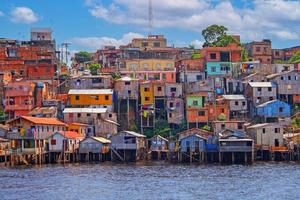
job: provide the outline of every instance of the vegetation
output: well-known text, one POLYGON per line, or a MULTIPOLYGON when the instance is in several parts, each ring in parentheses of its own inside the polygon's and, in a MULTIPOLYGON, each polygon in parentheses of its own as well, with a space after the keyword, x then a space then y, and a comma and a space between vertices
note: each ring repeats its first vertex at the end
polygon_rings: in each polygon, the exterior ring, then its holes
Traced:
POLYGON ((112 74, 111 72, 111 75, 114 80, 119 79, 121 78, 121 74, 117 72, 113 72, 112 74))
POLYGON ((199 59, 203 57, 201 53, 199 51, 195 51, 194 49, 192 56, 190 57, 193 59, 199 59))
POLYGON ((81 51, 75 54, 79 57, 88 58, 86 59, 91 58, 91 54, 89 52, 83 51, 81 51))
POLYGON ((249 61, 248 52, 243 46, 242 54, 242 58, 241 56, 242 62, 246 62, 249 61))
POLYGON ((90 65, 89 69, 92 75, 97 75, 98 73, 98 69, 102 68, 101 67, 101 65, 97 63, 94 63, 90 65))
POLYGON ((201 129, 207 131, 211 131, 211 127, 208 125, 203 126, 201 129))
POLYGON ((300 51, 299 51, 295 53, 293 57, 289 59, 288 63, 297 64, 295 63, 300 63, 300 51))
POLYGON ((239 43, 239 42, 235 40, 233 36, 227 34, 228 29, 224 26, 218 25, 211 25, 202 31, 202 35, 205 41, 203 47, 209 47, 214 46, 221 47, 225 47, 232 43, 240 44, 239 43))

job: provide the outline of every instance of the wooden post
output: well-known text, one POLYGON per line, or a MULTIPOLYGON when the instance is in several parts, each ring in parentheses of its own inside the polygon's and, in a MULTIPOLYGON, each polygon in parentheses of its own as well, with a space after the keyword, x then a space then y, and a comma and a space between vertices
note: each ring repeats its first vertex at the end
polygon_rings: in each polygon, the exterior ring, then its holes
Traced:
POLYGON ((247 152, 243 153, 245 154, 245 163, 246 165, 248 161, 246 160, 248 159, 247 156, 247 152))
POLYGON ((130 118, 129 120, 130 115, 129 114, 130 106, 129 102, 130 104, 129 100, 129 96, 127 99, 127 127, 129 130, 130 124, 130 118))
POLYGON ((219 163, 222 163, 222 155, 221 154, 223 153, 219 152, 219 163))
POLYGON ((189 155, 190 157, 190 163, 192 163, 192 151, 191 150, 189 155))
POLYGON ((236 163, 235 162, 234 152, 232 152, 232 164, 236 163))

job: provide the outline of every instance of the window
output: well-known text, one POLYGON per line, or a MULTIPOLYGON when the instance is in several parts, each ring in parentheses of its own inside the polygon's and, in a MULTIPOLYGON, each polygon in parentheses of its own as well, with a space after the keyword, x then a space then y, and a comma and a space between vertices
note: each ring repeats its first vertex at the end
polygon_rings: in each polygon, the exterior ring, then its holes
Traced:
POLYGON ((76 95, 75 97, 75 101, 76 99, 78 101, 80 98, 80 96, 76 95))
POLYGON ((202 80, 202 76, 201 75, 197 75, 196 78, 198 80, 202 80))
POLYGON ((225 128, 225 124, 221 124, 221 129, 224 130, 225 128))
POLYGON ((160 91, 158 92, 162 91, 162 87, 159 86, 157 89, 157 91, 160 91))
POLYGON ((238 123, 238 128, 239 130, 243 129, 243 123, 238 123))
POLYGON ((112 114, 110 112, 109 117, 110 118, 112 118, 112 114))
POLYGON ((281 76, 281 80, 284 80, 284 78, 285 77, 281 76))
POLYGON ((145 97, 145 101, 150 101, 150 98, 149 97, 145 97))
POLYGON ((105 99, 106 101, 109 100, 109 95, 105 95, 105 99))
POLYGON ((56 139, 51 139, 51 145, 56 145, 56 139))
POLYGON ((92 115, 89 113, 87 113, 86 116, 89 117, 92 115))
POLYGON ((211 67, 211 72, 216 72, 216 67, 211 67))
POLYGON ((160 47, 160 42, 156 42, 158 41, 154 42, 153 41, 153 46, 156 47, 160 47))
POLYGON ((210 55, 210 59, 216 59, 216 53, 211 53, 210 55))
POLYGON ((288 76, 288 80, 291 80, 291 76, 288 76))
POLYGON ((170 92, 176 92, 176 87, 172 87, 171 89, 170 87, 170 92))
POLYGON ((101 116, 101 114, 99 112, 97 115, 97 118, 100 118, 101 116))
POLYGON ((198 106, 198 101, 194 100, 192 103, 193 106, 198 106))
POLYGON ((99 96, 95 96, 95 100, 99 100, 99 96))
POLYGON ((198 116, 205 116, 205 111, 198 111, 198 116))
POLYGON ((246 102, 244 100, 242 103, 242 106, 245 106, 246 104, 246 102))
POLYGON ((263 134, 267 133, 266 132, 265 128, 263 128, 262 131, 263 134))
POLYGON ((258 92, 261 92, 263 90, 261 89, 263 88, 259 87, 257 88, 258 92))
POLYGON ((81 117, 81 113, 77 113, 77 117, 80 118, 81 117))
POLYGON ((172 102, 170 102, 170 108, 173 108, 174 107, 174 103, 172 102))
POLYGON ((279 133, 279 128, 275 128, 274 131, 275 133, 279 133))
POLYGON ((268 87, 268 91, 271 92, 272 91, 272 87, 268 87))
POLYGON ((130 83, 131 82, 127 81, 126 80, 125 85, 130 85, 130 83))
POLYGON ((47 126, 47 132, 49 132, 49 126, 47 126))
POLYGON ((148 63, 144 63, 143 66, 143 68, 148 69, 149 65, 148 63))
POLYGON ((283 107, 279 107, 279 112, 283 112, 284 108, 283 107))
POLYGON ((224 113, 225 111, 224 107, 223 109, 222 107, 221 112, 224 113))
POLYGON ((169 113, 169 118, 172 118, 172 113, 169 113))
POLYGON ((162 75, 162 79, 165 80, 166 80, 166 74, 163 73, 162 75))
POLYGON ((260 52, 261 48, 260 47, 256 47, 256 51, 259 52, 260 52))
POLYGON ((148 46, 148 42, 142 42, 142 47, 147 47, 148 46))
POLYGON ((269 101, 271 101, 275 99, 273 97, 269 97, 269 101))
POLYGON ((235 105, 238 106, 239 104, 239 102, 237 101, 235 101, 235 105))
POLYGON ((151 90, 149 88, 145 87, 144 90, 144 92, 149 92, 151 90))
POLYGON ((128 90, 128 95, 131 95, 131 90, 128 90))

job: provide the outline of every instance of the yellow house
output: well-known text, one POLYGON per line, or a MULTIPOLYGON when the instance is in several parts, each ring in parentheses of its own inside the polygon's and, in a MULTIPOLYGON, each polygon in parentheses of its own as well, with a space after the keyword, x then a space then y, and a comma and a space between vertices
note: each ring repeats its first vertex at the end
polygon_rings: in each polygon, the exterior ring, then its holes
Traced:
POLYGON ((69 104, 72 106, 81 106, 100 105, 106 106, 114 104, 113 103, 113 90, 109 89, 71 89, 68 94, 69 98, 69 104))
POLYGON ((88 132, 89 125, 81 123, 77 123, 76 122, 68 124, 68 131, 73 131, 78 133, 79 134, 83 135, 87 135, 89 131, 88 132))
POLYGON ((154 95, 153 84, 150 82, 149 81, 141 83, 140 88, 141 103, 142 107, 144 105, 153 105, 154 103, 154 95))
POLYGON ((134 60, 130 60, 126 61, 126 69, 124 69, 125 70, 147 71, 173 71, 175 68, 175 62, 174 60, 164 59, 165 60, 159 59, 138 59, 134 60))

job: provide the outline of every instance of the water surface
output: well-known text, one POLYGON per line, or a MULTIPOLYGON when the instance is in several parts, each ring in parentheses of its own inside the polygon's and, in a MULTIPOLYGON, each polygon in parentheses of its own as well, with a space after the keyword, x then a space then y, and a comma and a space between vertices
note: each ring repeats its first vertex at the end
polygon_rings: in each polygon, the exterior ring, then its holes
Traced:
POLYGON ((140 164, 107 164, 98 164, 50 165, 39 167, 0 168, 0 200, 17 199, 40 199, 44 200, 53 199, 57 200, 62 199, 128 199, 132 200, 181 199, 189 199, 187 200, 200 199, 212 200, 219 199, 258 199, 262 200, 269 199, 300 199, 300 163, 260 163, 249 166, 235 165, 181 165, 177 164, 173 165, 162 163, 140 164))

